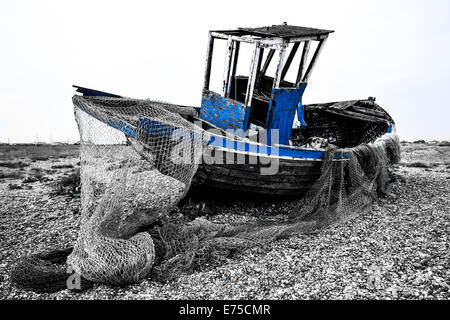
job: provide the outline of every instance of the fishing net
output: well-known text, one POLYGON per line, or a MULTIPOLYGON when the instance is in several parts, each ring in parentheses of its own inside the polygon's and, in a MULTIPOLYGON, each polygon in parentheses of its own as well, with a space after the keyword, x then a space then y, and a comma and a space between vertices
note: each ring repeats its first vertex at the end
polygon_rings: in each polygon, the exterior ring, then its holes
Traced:
POLYGON ((147 276, 153 265, 155 258, 155 245, 149 233, 139 231, 149 227, 167 215, 186 194, 207 140, 200 128, 185 120, 179 114, 172 112, 174 106, 165 103, 133 99, 100 98, 74 96, 73 100, 75 106, 75 115, 79 127, 81 142, 81 190, 82 214, 81 229, 73 251, 67 261, 75 270, 85 278, 92 281, 119 284, 133 283, 147 276))
POLYGON ((388 165, 399 161, 400 150, 398 137, 394 134, 387 134, 371 144, 366 144, 350 149, 341 149, 331 148, 326 151, 320 177, 304 197, 299 200, 285 202, 284 205, 290 207, 289 214, 282 214, 272 217, 259 217, 250 222, 226 223, 219 224, 210 222, 204 218, 198 218, 184 226, 180 225, 167 225, 154 231, 152 236, 165 247, 163 262, 154 266, 153 273, 154 279, 162 281, 176 279, 180 274, 194 270, 200 270, 206 265, 215 265, 234 252, 257 246, 263 246, 277 239, 287 238, 295 235, 315 232, 331 224, 345 221, 369 209, 379 193, 384 195, 389 178, 388 171, 388 165))
POLYGON ((74 96, 75 114, 81 135, 82 225, 73 253, 68 257, 68 263, 85 278, 92 281, 119 284, 135 282, 149 275, 160 281, 172 280, 182 274, 219 262, 234 251, 262 245, 276 239, 310 231, 348 218, 370 207, 378 191, 383 192, 387 179, 388 164, 399 160, 398 138, 394 134, 384 136, 373 143, 347 149, 329 148, 325 153, 320 177, 304 198, 290 204, 296 208, 291 214, 236 223, 213 223, 204 218, 197 218, 190 222, 177 220, 169 214, 188 190, 204 148, 209 139, 208 135, 199 128, 181 117, 176 106, 146 100, 74 96))
MULTIPOLYGON (((40 293, 46 293, 55 292, 67 289, 69 277, 72 277, 72 272, 66 265, 67 256, 72 252, 72 248, 65 248, 67 249, 53 250, 22 257, 12 266, 11 275, 11 280, 17 284, 23 289, 30 290, 40 293)), ((74 290, 85 290, 92 287, 94 283, 80 277, 76 287, 74 285, 74 290)))
POLYGON ((115 284, 125 284, 137 282, 146 277, 159 281, 168 281, 187 273, 221 263, 234 252, 257 246, 262 246, 276 239, 312 232, 331 224, 346 220, 369 208, 378 194, 386 192, 389 164, 399 161, 400 151, 398 137, 394 134, 386 134, 372 143, 360 145, 354 148, 339 149, 331 145, 324 153, 321 175, 303 198, 283 203, 290 209, 288 214, 237 219, 217 223, 200 216, 190 221, 185 218, 179 218, 174 209, 187 192, 210 136, 199 127, 184 118, 195 115, 195 111, 191 109, 154 101, 121 98, 74 96, 75 114, 81 136, 81 185, 82 219, 78 239, 66 263, 88 281, 115 284))

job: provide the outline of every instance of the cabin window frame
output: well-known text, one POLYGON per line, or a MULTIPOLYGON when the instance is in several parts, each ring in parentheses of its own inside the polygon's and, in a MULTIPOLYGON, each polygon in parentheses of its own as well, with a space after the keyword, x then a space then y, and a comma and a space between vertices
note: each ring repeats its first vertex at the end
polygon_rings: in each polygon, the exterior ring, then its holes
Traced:
MULTIPOLYGON (((209 91, 211 74, 212 61, 215 43, 215 39, 221 39, 227 41, 223 74, 222 92, 213 92, 223 98, 232 100, 243 105, 245 110, 244 130, 248 129, 249 124, 249 120, 255 89, 259 88, 261 81, 266 76, 267 70, 274 57, 276 56, 276 67, 275 74, 273 78, 272 89, 289 88, 295 88, 299 89, 304 83, 307 83, 311 75, 327 39, 328 35, 324 35, 317 37, 310 37, 283 39, 284 38, 257 38, 210 31, 208 34, 208 41, 203 92, 209 91), (244 101, 239 101, 230 98, 232 81, 236 76, 237 64, 239 60, 241 42, 253 44, 253 51, 249 68, 248 80, 245 94, 244 101), (292 62, 297 54, 301 54, 297 72, 296 80, 291 85, 286 86, 287 81, 283 81, 286 75, 292 66, 292 62), (311 45, 313 41, 319 41, 309 62, 308 57, 310 53, 311 45), (293 46, 288 56, 286 57, 288 47, 292 42, 293 46), (270 50, 264 62, 263 62, 264 50, 270 50)), ((272 99, 272 92, 271 95, 270 102, 272 99)))

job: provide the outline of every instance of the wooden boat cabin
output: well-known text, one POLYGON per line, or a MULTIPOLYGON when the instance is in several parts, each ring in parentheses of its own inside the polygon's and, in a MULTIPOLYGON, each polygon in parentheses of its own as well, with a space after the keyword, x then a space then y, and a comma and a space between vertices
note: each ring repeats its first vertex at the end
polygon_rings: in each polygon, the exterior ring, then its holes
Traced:
POLYGON ((268 144, 288 144, 296 114, 301 125, 305 125, 302 97, 310 77, 329 34, 334 31, 286 25, 287 24, 256 28, 240 28, 236 30, 222 31, 209 31, 209 37, 200 118, 209 122, 224 130, 234 129, 236 135, 244 137, 248 129, 254 126, 261 127, 268 130, 268 144), (225 64, 223 74, 223 83, 220 93, 210 89, 211 69, 214 49, 217 44, 226 40, 225 64), (251 55, 249 70, 243 76, 237 73, 239 60, 247 58, 241 48, 244 44, 251 47, 251 55), (279 141, 271 141, 271 129, 279 129, 279 141), (273 69, 273 74, 269 74, 269 69, 273 69), (288 73, 292 79, 287 79, 288 73))

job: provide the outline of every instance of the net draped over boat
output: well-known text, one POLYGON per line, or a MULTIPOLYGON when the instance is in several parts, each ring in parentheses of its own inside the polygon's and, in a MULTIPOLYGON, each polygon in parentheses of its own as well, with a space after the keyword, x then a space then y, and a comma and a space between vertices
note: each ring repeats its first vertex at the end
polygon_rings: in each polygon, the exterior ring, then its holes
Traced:
POLYGON ((188 190, 210 135, 178 114, 190 110, 166 103, 138 99, 74 96, 75 115, 81 136, 81 184, 82 218, 80 232, 73 251, 66 260, 82 277, 91 281, 114 284, 124 284, 136 282, 146 277, 161 281, 174 279, 178 276, 217 262, 235 251, 265 244, 276 239, 313 231, 333 223, 347 219, 370 207, 378 192, 383 192, 386 186, 388 165, 399 160, 399 143, 396 134, 386 134, 373 143, 345 149, 330 148, 324 152, 323 164, 320 177, 304 197, 291 203, 293 209, 290 214, 273 217, 258 217, 246 223, 214 223, 202 217, 189 221, 177 219, 171 213, 188 190))

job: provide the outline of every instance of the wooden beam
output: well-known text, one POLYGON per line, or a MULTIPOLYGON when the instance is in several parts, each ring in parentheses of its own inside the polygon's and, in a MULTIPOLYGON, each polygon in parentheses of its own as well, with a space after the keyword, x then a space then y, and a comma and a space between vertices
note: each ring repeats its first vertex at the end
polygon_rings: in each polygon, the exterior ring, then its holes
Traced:
POLYGON ((279 87, 281 80, 281 76, 282 70, 284 63, 285 55, 286 51, 286 46, 279 50, 279 52, 278 63, 274 78, 273 87, 274 88, 279 88, 279 87))
POLYGON ((302 81, 304 82, 308 82, 313 70, 320 55, 326 42, 327 38, 325 38, 320 41, 316 50, 311 61, 305 74, 303 77, 302 81))
POLYGON ((211 71, 211 65, 213 53, 214 43, 214 38, 209 31, 208 36, 208 43, 206 57, 205 68, 205 72, 203 89, 205 90, 209 90, 210 79, 211 71))
POLYGON ((264 48, 262 48, 261 47, 259 56, 258 60, 256 74, 258 75, 261 69, 262 62, 264 53, 264 48))
POLYGON ((322 35, 316 36, 312 36, 298 37, 290 38, 289 40, 291 43, 294 42, 313 41, 319 41, 323 39, 328 37, 328 34, 324 34, 322 35))
MULTIPOLYGON (((223 33, 219 31, 211 31, 212 36, 215 38, 223 39, 227 40, 231 36, 233 40, 242 42, 253 43, 259 43, 262 48, 278 49, 284 44, 286 40, 280 37, 272 37, 266 38, 247 36, 231 35, 223 33)), ((318 41, 328 37, 328 34, 321 34, 323 35, 309 36, 303 36, 290 38, 288 41, 290 43, 300 42, 312 40, 318 41)))
MULTIPOLYGON (((251 63, 248 82, 245 101, 245 105, 246 109, 250 108, 253 95, 254 88, 256 80, 257 64, 259 60, 260 51, 261 49, 258 43, 256 43, 254 47, 253 55, 251 63)), ((246 129, 245 127, 244 130, 246 129)))
MULTIPOLYGON (((229 97, 230 93, 232 80, 235 76, 236 74, 238 61, 239 55, 240 46, 240 42, 236 41, 234 41, 234 47, 232 59, 232 69, 230 73, 229 85, 228 88, 227 97, 229 97)), ((236 100, 236 97, 237 93, 235 89, 235 93, 234 100, 236 100)))
POLYGON ((235 47, 234 48, 233 59, 233 63, 232 72, 234 76, 237 70, 237 66, 239 54, 240 46, 240 42, 235 41, 234 43, 235 47))
POLYGON ((229 35, 218 32, 212 31, 211 34, 214 38, 224 39, 226 40, 230 38, 230 37, 235 41, 250 43, 259 43, 260 47, 269 47, 273 46, 276 47, 281 45, 285 42, 284 41, 283 39, 278 37, 270 38, 260 38, 245 36, 241 36, 229 35))
POLYGON ((233 40, 229 37, 227 42, 224 69, 223 79, 222 96, 226 98, 228 90, 230 75, 230 71, 232 64, 233 44, 233 40))
POLYGON ((281 81, 283 81, 288 70, 293 60, 298 49, 300 43, 298 41, 296 44, 295 42, 290 53, 283 68, 281 75, 281 81))
POLYGON ((386 118, 386 114, 384 112, 376 110, 365 108, 353 105, 352 108, 354 111, 366 114, 375 116, 380 117, 386 118))
POLYGON ((296 86, 297 88, 300 84, 303 77, 303 74, 307 59, 310 47, 311 42, 310 40, 305 42, 304 43, 303 50, 298 72, 296 82, 296 86))
POLYGON ((229 68, 226 76, 225 72, 223 77, 227 76, 226 81, 224 79, 224 88, 223 86, 224 93, 224 97, 229 97, 231 88, 231 81, 236 71, 237 59, 238 52, 235 50, 239 51, 239 49, 240 43, 232 40, 232 44, 231 45, 232 49, 231 56, 229 63, 225 63, 225 70, 228 64, 229 68))

